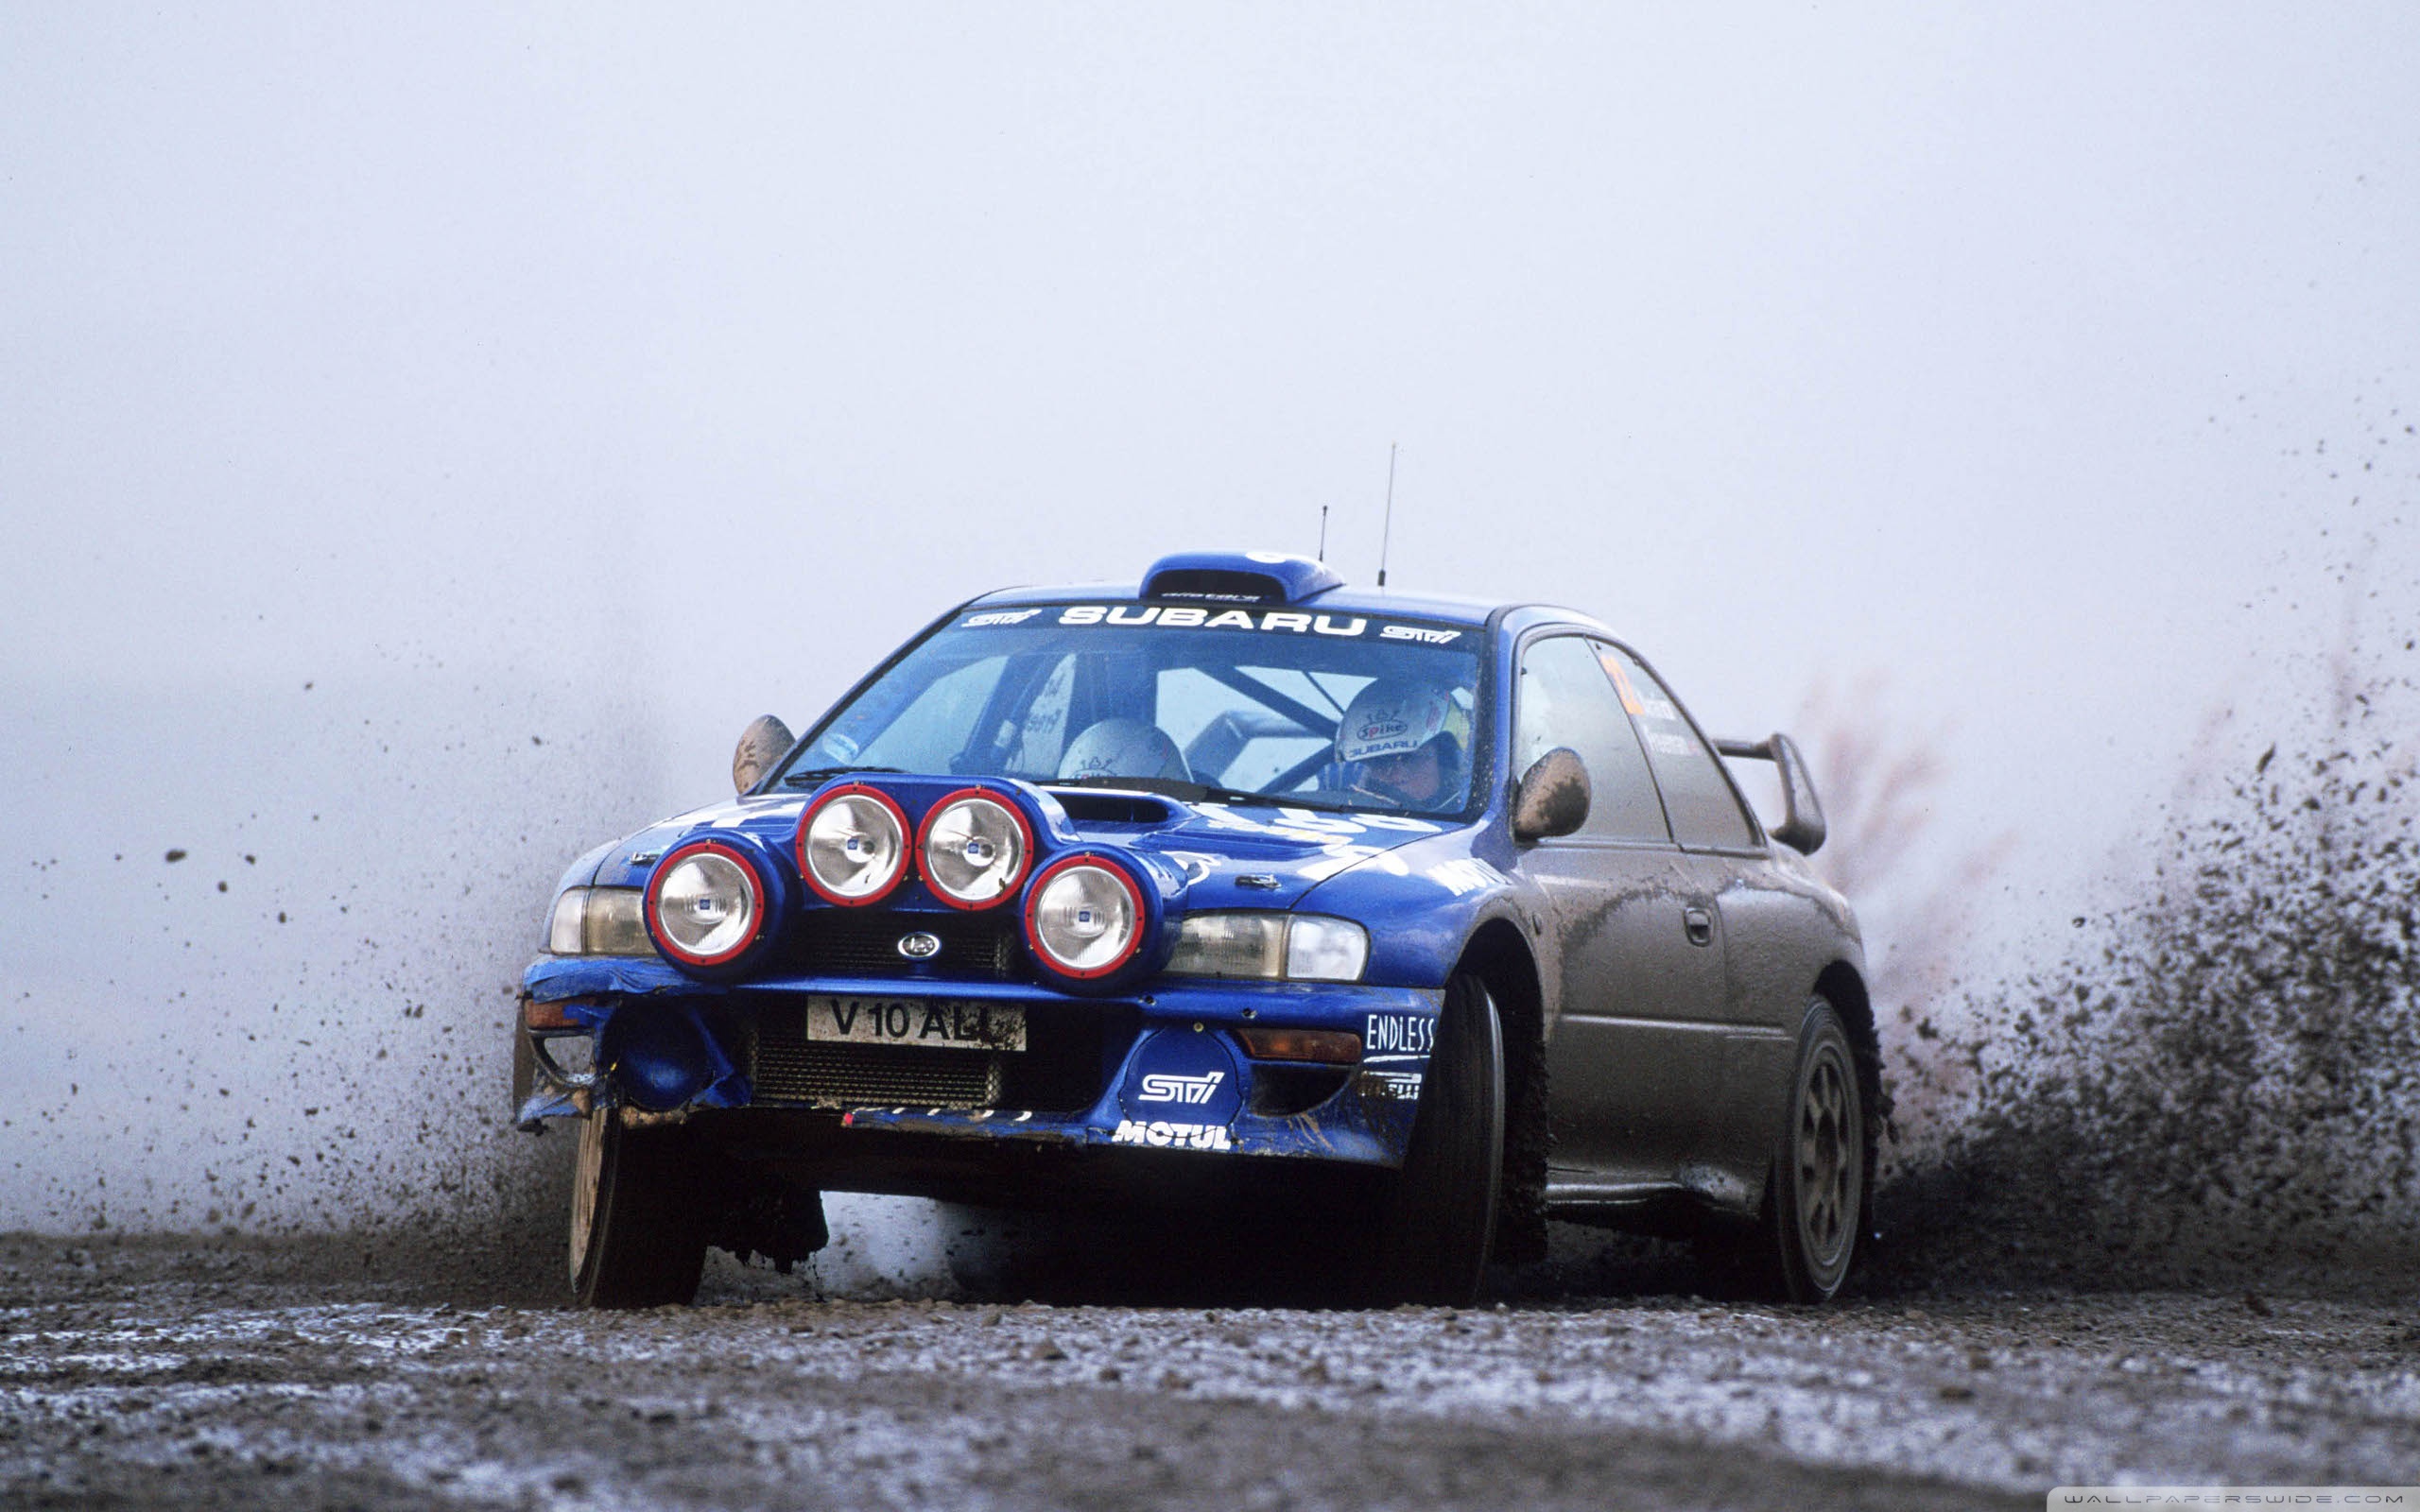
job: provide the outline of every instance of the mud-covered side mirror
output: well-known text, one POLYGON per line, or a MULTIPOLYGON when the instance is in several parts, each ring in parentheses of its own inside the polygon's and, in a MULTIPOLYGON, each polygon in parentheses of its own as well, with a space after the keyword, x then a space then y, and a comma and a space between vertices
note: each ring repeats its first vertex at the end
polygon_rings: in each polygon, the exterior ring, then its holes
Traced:
POLYGON ((739 739, 733 761, 732 774, 735 792, 744 793, 753 787, 796 741, 786 723, 769 714, 759 717, 749 725, 739 739))
POLYGON ((1581 757, 1569 747, 1555 747, 1543 754, 1521 778, 1513 799, 1512 837, 1523 843, 1569 834, 1585 823, 1593 796, 1590 780, 1581 757))
POLYGON ((1716 741, 1717 748, 1726 757, 1766 760, 1773 763, 1781 780, 1784 821, 1770 832, 1773 839, 1809 856, 1822 848, 1827 836, 1827 826, 1810 770, 1795 744, 1787 734, 1775 732, 1760 743, 1728 738, 1716 741))

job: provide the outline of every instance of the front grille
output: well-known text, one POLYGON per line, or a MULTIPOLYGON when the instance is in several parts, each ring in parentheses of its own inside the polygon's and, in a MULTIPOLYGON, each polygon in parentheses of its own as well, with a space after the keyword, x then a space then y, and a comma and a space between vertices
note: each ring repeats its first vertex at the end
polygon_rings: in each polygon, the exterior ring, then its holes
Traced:
POLYGON ((856 977, 911 976, 936 979, 1012 980, 1029 976, 1012 906, 977 914, 908 913, 885 909, 819 908, 804 913, 786 948, 787 965, 801 972, 856 977), (941 950, 926 961, 911 961, 898 952, 900 938, 914 933, 931 934, 941 941, 941 950))
POLYGON ((999 1104, 1002 1078, 1001 1055, 881 1046, 812 1043, 795 1040, 759 1039, 753 1080, 756 1097, 762 1101, 848 1106, 899 1105, 930 1108, 990 1108, 999 1104))

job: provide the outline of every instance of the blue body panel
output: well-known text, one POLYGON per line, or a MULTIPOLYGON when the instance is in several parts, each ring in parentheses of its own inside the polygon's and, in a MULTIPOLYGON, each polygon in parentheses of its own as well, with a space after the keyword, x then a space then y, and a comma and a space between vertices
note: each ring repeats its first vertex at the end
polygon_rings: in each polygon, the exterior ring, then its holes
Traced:
MULTIPOLYGON (((1508 879, 1470 849, 1489 830, 1391 815, 1343 815, 1274 805, 1186 804, 1163 798, 1164 822, 1073 824, 1048 793, 1018 782, 983 783, 1024 799, 1037 816, 1045 860, 1076 850, 1126 856, 1163 880, 1171 935, 1177 910, 1291 910, 1310 900, 1370 929, 1373 952, 1362 981, 1351 984, 1175 976, 1150 971, 1113 984, 1100 1000, 1136 1013, 1140 1028, 1122 1048, 1094 1105, 1079 1113, 864 1107, 846 1110, 847 1126, 1079 1144, 1127 1144, 1384 1165, 1400 1162, 1444 981, 1477 919, 1508 879), (1249 1108, 1269 1067, 1236 1051, 1235 1090, 1244 1106, 1217 1125, 1185 1119, 1134 1120, 1120 1100, 1150 1069, 1142 1064, 1156 1031, 1219 1036, 1249 1026, 1349 1031, 1370 1047, 1332 1097, 1305 1111, 1268 1117, 1249 1108)), ((586 1032, 598 1032, 620 1007, 653 1002, 683 1015, 709 1043, 717 1075, 691 1106, 729 1108, 752 1104, 745 1075, 735 1075, 748 1016, 769 998, 812 994, 916 1003, 1054 1004, 1097 994, 1054 983, 757 970, 720 981, 655 958, 545 955, 531 963, 521 986, 533 1002, 570 1004, 564 1015, 586 1032)), ((744 796, 649 828, 584 859, 566 875, 566 884, 643 888, 660 857, 701 834, 741 835, 784 855, 812 796, 744 796)), ((899 795, 912 820, 942 791, 965 788, 966 779, 869 778, 899 795)), ((577 1114, 587 1106, 562 1086, 544 1085, 519 1109, 522 1121, 577 1114)), ((904 885, 894 909, 903 918, 951 913, 919 884, 904 885)), ((820 905, 794 885, 795 910, 820 905)))

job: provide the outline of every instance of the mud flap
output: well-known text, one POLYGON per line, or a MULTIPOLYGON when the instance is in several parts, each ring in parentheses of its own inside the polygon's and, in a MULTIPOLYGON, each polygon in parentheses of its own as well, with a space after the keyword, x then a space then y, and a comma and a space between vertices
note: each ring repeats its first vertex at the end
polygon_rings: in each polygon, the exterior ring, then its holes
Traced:
POLYGON ((788 1274, 795 1263, 827 1246, 830 1236, 820 1192, 812 1188, 729 1172, 722 1183, 709 1232, 711 1246, 728 1250, 744 1263, 754 1255, 764 1255, 781 1274, 788 1274))

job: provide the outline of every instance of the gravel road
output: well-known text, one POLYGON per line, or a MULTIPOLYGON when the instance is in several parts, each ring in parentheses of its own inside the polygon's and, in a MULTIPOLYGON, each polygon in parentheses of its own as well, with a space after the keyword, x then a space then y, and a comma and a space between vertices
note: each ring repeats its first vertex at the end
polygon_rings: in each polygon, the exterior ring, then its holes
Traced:
POLYGON ((0 1505, 52 1506, 959 1507, 1777 1507, 2039 1506, 2051 1485, 2100 1482, 2409 1484, 2420 1463, 2420 1325, 2407 1297, 1919 1290, 1817 1310, 1708 1301, 1679 1294, 1650 1269, 1628 1288, 1522 1289, 1482 1309, 1352 1313, 1223 1307, 817 1300, 807 1280, 718 1263, 697 1307, 619 1315, 564 1311, 532 1280, 480 1280, 476 1264, 398 1266, 344 1241, 85 1241, 0 1240, 0 1505))

